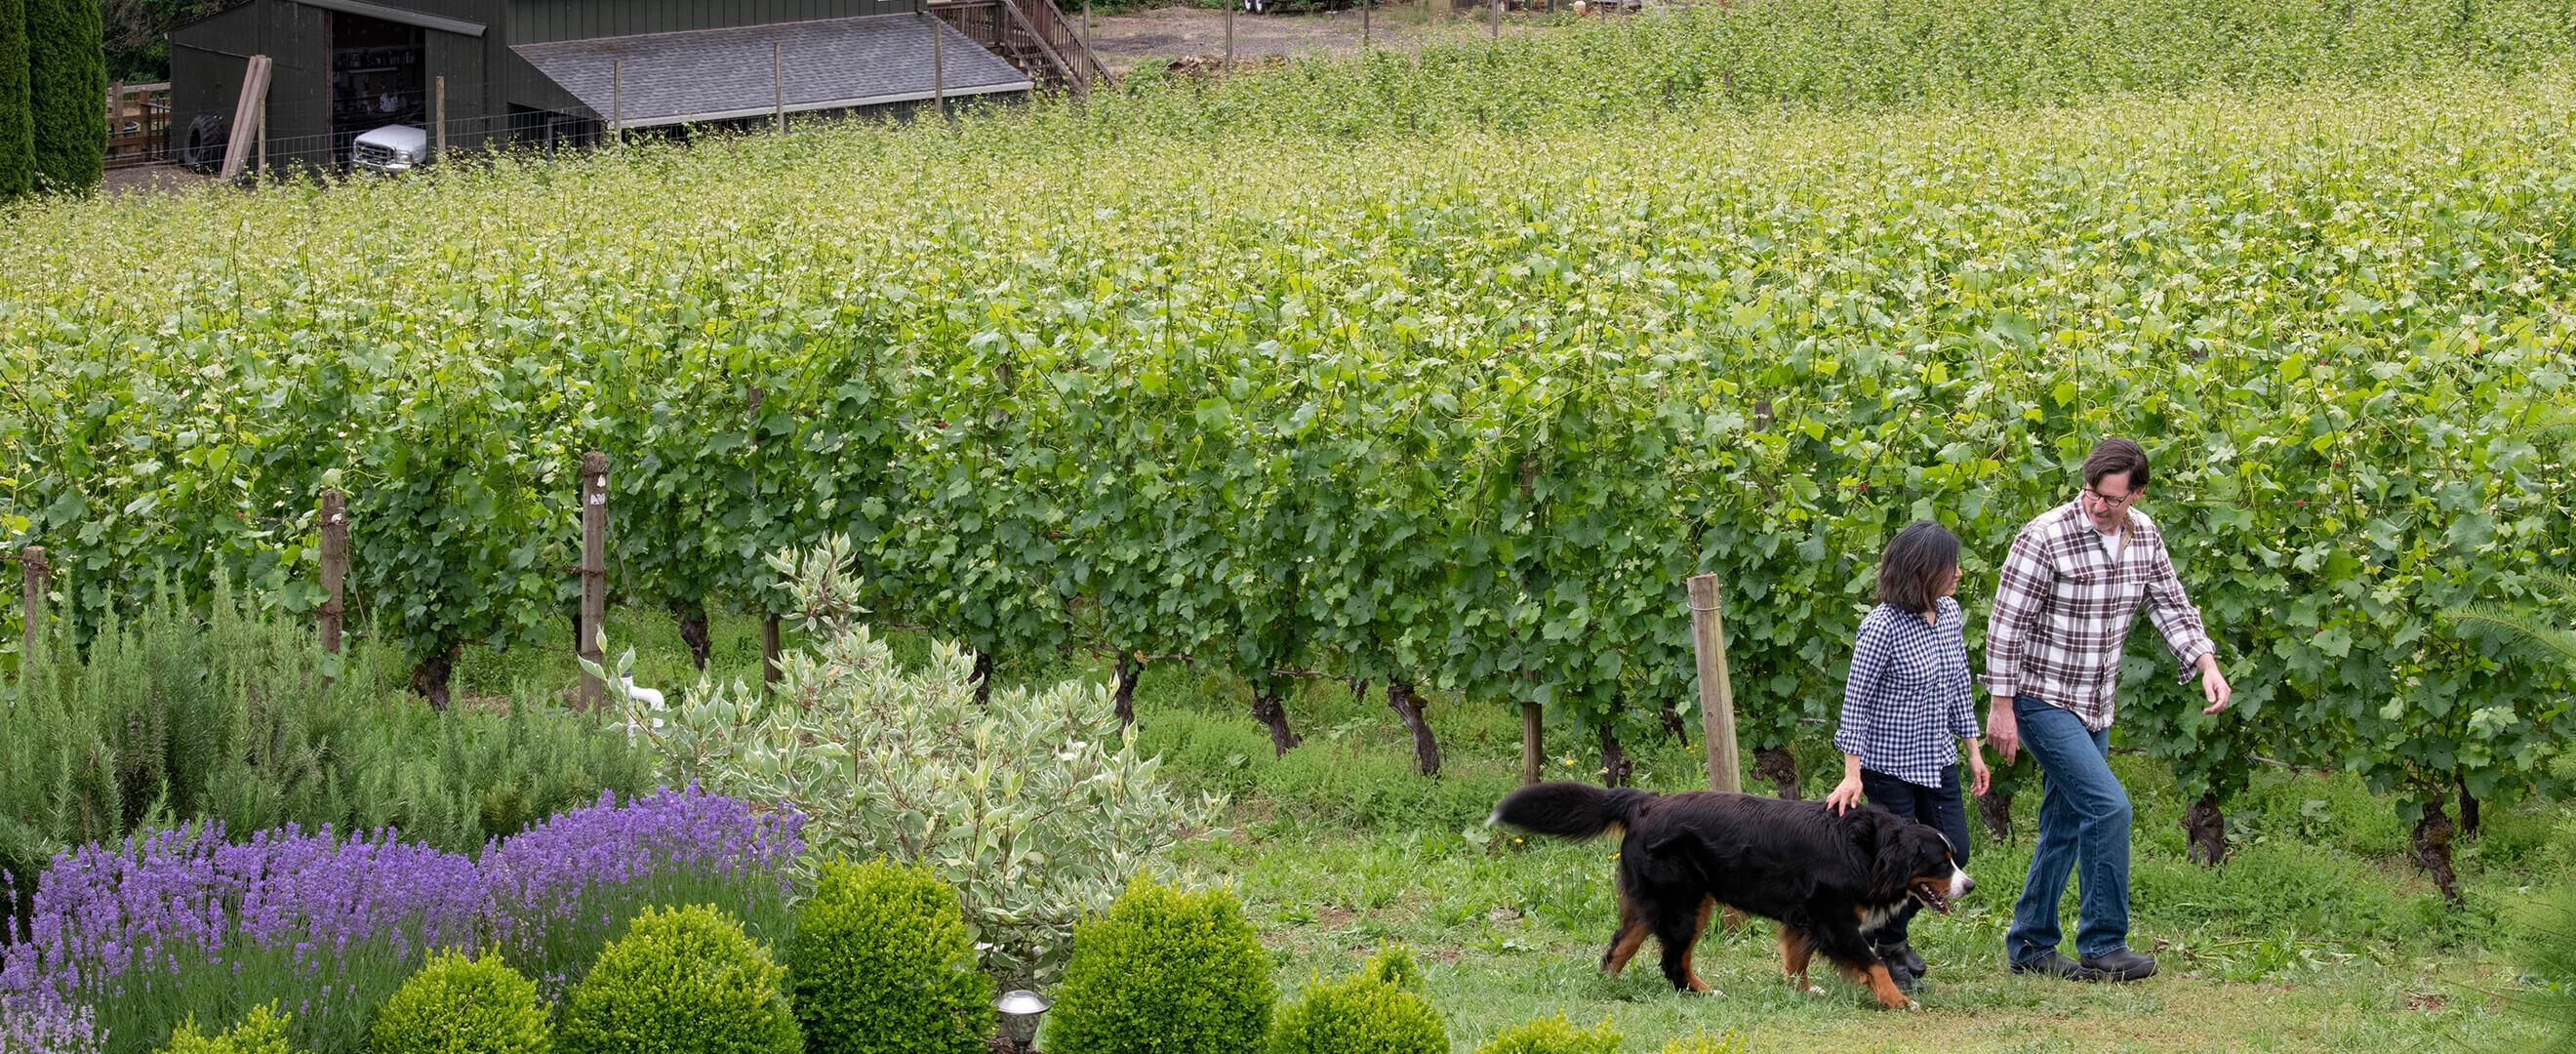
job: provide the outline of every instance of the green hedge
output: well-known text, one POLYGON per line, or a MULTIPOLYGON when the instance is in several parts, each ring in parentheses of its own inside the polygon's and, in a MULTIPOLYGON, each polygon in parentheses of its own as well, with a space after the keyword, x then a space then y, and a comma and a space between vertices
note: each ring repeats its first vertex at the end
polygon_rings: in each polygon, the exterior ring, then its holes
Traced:
POLYGON ((29 42, 26 30, 27 0, 0 0, 0 205, 31 190, 36 185, 35 122, 30 83, 29 42))
POLYGON ((24 0, 30 67, 30 101, 35 187, 52 192, 85 192, 98 186, 102 175, 107 138, 105 99, 108 88, 102 37, 102 5, 96 0, 24 0))

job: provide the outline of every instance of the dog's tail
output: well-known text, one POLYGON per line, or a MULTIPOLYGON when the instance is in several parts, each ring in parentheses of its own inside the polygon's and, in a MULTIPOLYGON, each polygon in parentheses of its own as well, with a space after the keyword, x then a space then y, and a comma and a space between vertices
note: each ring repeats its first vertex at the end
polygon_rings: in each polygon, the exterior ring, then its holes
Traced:
POLYGON ((1535 833, 1582 840, 1631 823, 1657 796, 1651 792, 1629 788, 1605 788, 1582 783, 1556 782, 1527 786, 1505 796, 1488 819, 1535 833))

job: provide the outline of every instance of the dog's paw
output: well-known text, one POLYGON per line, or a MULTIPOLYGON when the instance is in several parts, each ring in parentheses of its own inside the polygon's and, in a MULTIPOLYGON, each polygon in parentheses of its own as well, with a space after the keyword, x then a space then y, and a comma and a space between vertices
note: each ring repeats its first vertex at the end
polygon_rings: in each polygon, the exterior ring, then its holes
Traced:
POLYGON ((1907 1000, 1905 1009, 1909 1012, 1920 1012, 1921 1008, 1919 1001, 1911 999, 1907 1000))
POLYGON ((1809 985, 1804 988, 1805 993, 1811 996, 1823 996, 1827 992, 1819 985, 1809 985))

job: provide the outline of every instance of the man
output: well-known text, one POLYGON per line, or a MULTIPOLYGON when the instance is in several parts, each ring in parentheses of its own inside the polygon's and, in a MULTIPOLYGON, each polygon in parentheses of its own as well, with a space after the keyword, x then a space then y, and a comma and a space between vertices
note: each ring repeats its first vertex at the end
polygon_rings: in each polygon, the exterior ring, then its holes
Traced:
POLYGON ((2185 595, 2155 524, 2136 509, 2150 480, 2149 460, 2136 442, 2113 437, 2098 444, 2083 465, 2084 487, 2074 502, 2038 516, 2019 531, 2006 558, 1992 605, 1986 645, 1989 738, 2006 764, 2025 743, 2041 766, 2045 785, 2035 855, 2005 943, 2012 971, 2086 980, 2130 981, 2154 974, 2155 960, 2127 947, 2132 806, 2108 763, 2108 735, 2125 637, 2142 603, 2188 679, 2197 670, 2211 715, 2226 709, 2231 692, 2196 609, 2185 595), (2076 865, 2082 865, 2076 961, 2060 952, 2059 903, 2076 865))

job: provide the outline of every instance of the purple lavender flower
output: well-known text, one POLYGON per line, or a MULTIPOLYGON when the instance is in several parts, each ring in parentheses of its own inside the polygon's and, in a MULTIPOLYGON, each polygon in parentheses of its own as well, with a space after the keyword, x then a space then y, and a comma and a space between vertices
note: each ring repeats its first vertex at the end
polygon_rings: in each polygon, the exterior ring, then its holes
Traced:
POLYGON ((42 1034, 10 1037, 32 1052, 88 1050, 93 1039, 112 1049, 146 1048, 167 1032, 171 1019, 204 1001, 257 990, 329 986, 349 996, 309 1010, 348 1018, 362 1013, 361 988, 345 980, 363 973, 397 981, 414 966, 411 950, 470 943, 484 920, 486 897, 470 859, 398 841, 391 830, 342 838, 327 827, 309 834, 295 827, 255 833, 246 844, 227 844, 219 824, 199 824, 58 855, 37 885, 26 942, 0 948, 0 997, 18 1017, 50 1022, 42 1034), (389 954, 383 942, 390 934, 402 938, 389 954), (321 947, 349 954, 310 954, 321 947))
POLYGON ((559 981, 580 967, 644 904, 714 901, 751 916, 782 915, 794 862, 803 850, 801 813, 756 809, 690 786, 617 805, 612 795, 486 847, 480 862, 397 840, 392 830, 347 836, 286 826, 228 844, 219 824, 199 824, 58 855, 38 883, 25 943, 0 943, 0 1049, 11 1054, 87 1054, 152 1049, 183 1013, 212 1019, 243 998, 299 1007, 295 1027, 309 1045, 325 1036, 354 1038, 369 1012, 433 950, 498 940, 526 968, 559 981))
MULTIPOLYGON (((39 1054, 93 1054, 99 1049, 92 1010, 64 999, 48 988, 38 987, 21 993, 0 980, 0 1051, 39 1054)), ((9 956, 10 962, 0 963, 0 975, 11 969, 18 956, 9 956)), ((0 955, 6 955, 10 949, 0 949, 0 955)))
POLYGON ((622 925, 642 903, 666 903, 672 898, 656 895, 673 887, 714 884, 744 889, 771 884, 782 899, 788 890, 794 860, 803 853, 803 815, 792 809, 758 812, 740 799, 708 794, 694 784, 682 790, 664 789, 619 807, 606 791, 595 805, 561 814, 487 847, 480 863, 495 906, 495 937, 528 964, 548 957, 535 946, 569 928, 599 930, 622 925))

